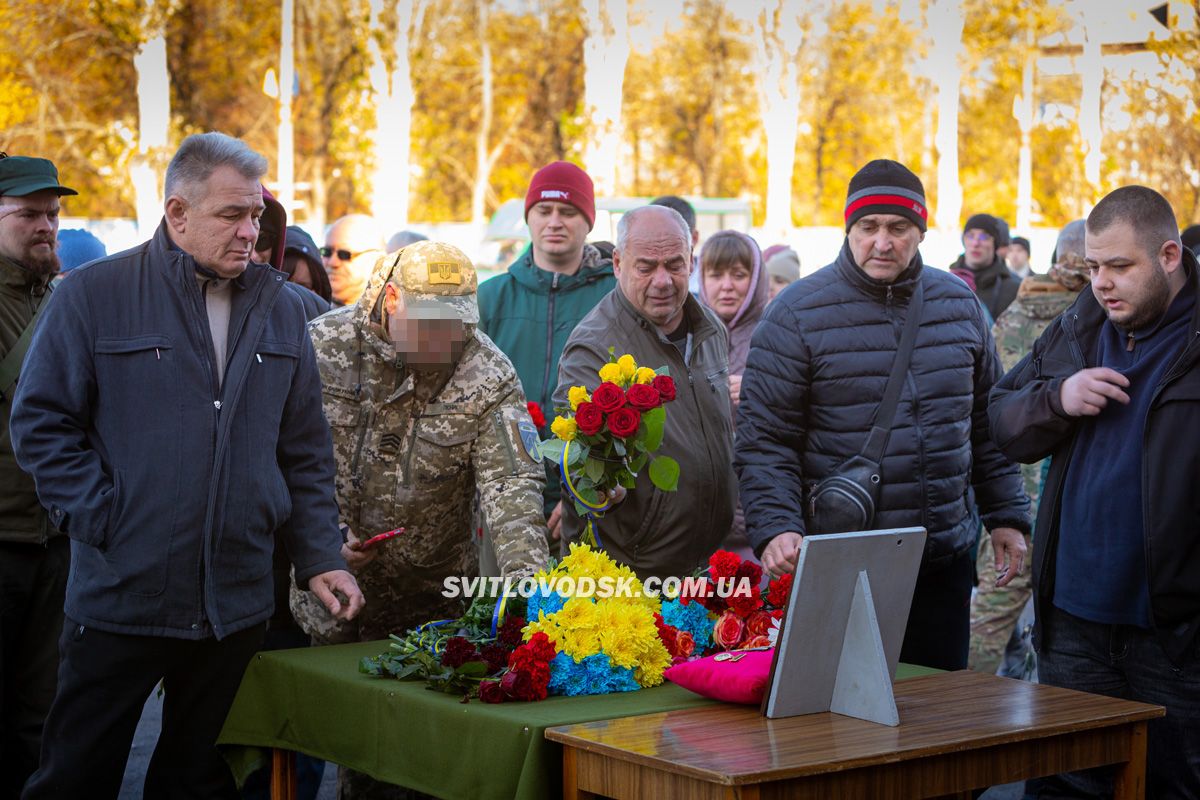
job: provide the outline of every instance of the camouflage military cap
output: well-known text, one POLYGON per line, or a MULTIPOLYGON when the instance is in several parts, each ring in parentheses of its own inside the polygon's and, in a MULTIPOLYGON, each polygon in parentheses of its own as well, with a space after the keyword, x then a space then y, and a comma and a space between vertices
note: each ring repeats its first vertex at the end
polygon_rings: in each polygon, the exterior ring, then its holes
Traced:
POLYGON ((477 281, 475 269, 469 257, 455 246, 431 241, 418 241, 399 250, 391 280, 401 288, 407 303, 420 307, 438 304, 450 310, 465 323, 478 324, 479 314, 476 295, 477 281))

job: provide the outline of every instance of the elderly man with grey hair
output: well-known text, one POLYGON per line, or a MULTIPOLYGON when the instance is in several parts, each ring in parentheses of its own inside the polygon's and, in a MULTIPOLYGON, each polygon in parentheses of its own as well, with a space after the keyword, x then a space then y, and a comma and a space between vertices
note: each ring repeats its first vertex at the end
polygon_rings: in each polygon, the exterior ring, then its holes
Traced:
POLYGON ((162 730, 146 776, 146 797, 236 797, 236 787, 214 744, 249 659, 259 647, 273 603, 272 553, 278 530, 299 583, 312 591, 335 616, 353 617, 364 602, 341 554, 330 431, 321 411, 320 382, 302 305, 278 271, 250 261, 264 207, 260 183, 267 161, 237 139, 210 132, 185 138, 166 171, 164 220, 150 242, 79 268, 53 295, 33 340, 14 402, 10 429, 17 459, 31 475, 52 523, 71 538, 71 560, 57 689, 45 728, 40 768, 26 784, 24 798, 117 797, 133 735, 146 697, 161 680, 165 693, 162 730))
MULTIPOLYGON (((676 387, 676 400, 669 405, 661 454, 675 458, 681 467, 678 491, 662 492, 653 485, 644 469, 635 487, 597 523, 598 542, 614 559, 631 567, 641 578, 689 575, 715 551, 732 522, 736 498, 732 459, 733 433, 728 404, 728 345, 724 324, 687 291, 692 262, 692 234, 682 217, 670 207, 646 206, 625 214, 620 220, 613 264, 617 284, 573 330, 560 360, 555 406, 568 406, 568 389, 580 385, 593 389, 599 382, 597 371, 609 360, 609 347, 619 356, 628 353, 641 365, 653 368, 667 367, 676 387)), ((564 544, 582 536, 583 522, 569 503, 564 503, 564 544)))

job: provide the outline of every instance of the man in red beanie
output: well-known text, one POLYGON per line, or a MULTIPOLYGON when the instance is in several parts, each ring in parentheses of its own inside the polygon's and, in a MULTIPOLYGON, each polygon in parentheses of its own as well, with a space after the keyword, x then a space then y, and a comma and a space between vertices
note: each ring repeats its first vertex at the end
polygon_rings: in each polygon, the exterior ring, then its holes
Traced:
MULTIPOLYGON (((570 162, 558 161, 539 169, 532 178, 525 200, 525 216, 531 235, 531 246, 501 275, 478 285, 479 330, 490 337, 514 364, 528 400, 539 404, 549 417, 557 381, 559 357, 574 326, 615 286, 612 263, 585 239, 595 223, 595 207, 592 181, 585 171, 570 162)), ((558 475, 556 470, 548 476, 544 498, 551 538, 559 537, 560 520, 558 475)))

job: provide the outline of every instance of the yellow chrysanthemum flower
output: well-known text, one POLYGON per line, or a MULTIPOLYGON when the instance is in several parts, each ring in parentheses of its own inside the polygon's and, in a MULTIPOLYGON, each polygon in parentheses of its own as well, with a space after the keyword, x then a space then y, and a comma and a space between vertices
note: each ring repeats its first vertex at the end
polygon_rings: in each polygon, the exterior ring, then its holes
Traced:
POLYGON ((656 372, 654 370, 647 367, 639 367, 636 371, 633 382, 637 384, 650 384, 656 376, 656 372))
POLYGON ((621 378, 621 374, 619 366, 614 363, 608 363, 601 367, 598 374, 602 382, 606 382, 619 383, 621 378))
POLYGON ((551 425, 552 432, 559 438, 565 441, 571 441, 577 436, 578 428, 576 421, 572 418, 567 418, 557 415, 551 425))
POLYGON ((577 411, 580 404, 584 402, 590 402, 591 398, 584 386, 574 386, 569 389, 568 396, 569 401, 572 411, 577 411))
POLYGON ((633 381, 638 369, 638 366, 634 358, 630 354, 625 354, 618 359, 617 364, 619 370, 620 382, 622 386, 626 387, 633 381))

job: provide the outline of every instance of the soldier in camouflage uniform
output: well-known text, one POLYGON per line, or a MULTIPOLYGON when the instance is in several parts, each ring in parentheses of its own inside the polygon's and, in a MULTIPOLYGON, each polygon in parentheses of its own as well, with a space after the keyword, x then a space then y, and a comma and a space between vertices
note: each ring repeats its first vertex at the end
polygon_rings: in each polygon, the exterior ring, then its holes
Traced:
MULTIPOLYGON (((507 357, 477 327, 476 275, 467 255, 448 245, 423 240, 379 260, 359 304, 334 310, 309 325, 322 381, 324 410, 332 431, 337 468, 336 494, 348 541, 343 550, 368 603, 354 623, 341 623, 293 586, 290 603, 297 620, 317 644, 381 639, 434 619, 457 617, 464 611, 463 600, 442 597, 445 576, 478 575, 478 555, 472 539, 472 501, 478 490, 481 510, 493 532, 501 574, 521 578, 545 567, 549 557, 542 501, 544 470, 536 450, 537 438, 515 370, 507 357), (403 525, 406 532, 367 551, 359 549, 359 541, 403 525)), ((404 792, 343 769, 339 777, 339 797, 403 797, 404 792)))
MULTIPOLYGON (((1016 298, 994 323, 993 333, 1004 371, 1012 369, 1031 349, 1037 338, 1050 323, 1074 302, 1079 291, 1089 283, 1089 273, 1084 261, 1084 220, 1077 220, 1067 225, 1060 233, 1055 251, 1055 261, 1048 275, 1033 274, 1022 281, 1016 298)), ((980 543, 977 563, 978 585, 972 601, 969 668, 994 674, 1004 661, 1005 650, 1018 619, 1031 595, 1031 570, 1019 575, 1003 588, 995 587, 997 575, 985 532, 980 543)), ((1021 465, 1025 489, 1032 505, 1032 514, 1036 520, 1044 463, 1021 465)))
POLYGON ((536 434, 513 366, 486 336, 477 330, 476 277, 469 259, 455 247, 433 242, 418 242, 379 260, 359 304, 338 309, 314 321, 310 327, 322 379, 324 411, 332 429, 337 467, 336 489, 342 523, 350 528, 348 549, 370 607, 349 627, 335 621, 302 592, 291 593, 295 615, 317 644, 380 639, 435 618, 459 616, 462 602, 442 597, 444 577, 477 574, 477 554, 471 538, 472 499, 478 489, 484 514, 495 535, 500 567, 505 576, 525 576, 543 567, 549 559, 541 500, 544 472, 536 448, 536 434), (359 540, 403 525, 405 533, 366 552, 356 549, 359 540))

